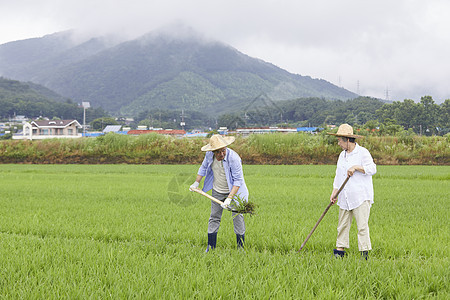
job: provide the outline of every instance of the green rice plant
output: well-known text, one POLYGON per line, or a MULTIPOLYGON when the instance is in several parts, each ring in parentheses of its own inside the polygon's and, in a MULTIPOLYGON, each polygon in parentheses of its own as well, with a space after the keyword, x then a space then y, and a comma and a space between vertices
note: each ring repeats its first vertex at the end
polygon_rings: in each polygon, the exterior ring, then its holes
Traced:
POLYGON ((0 170, 0 298, 10 299, 137 298, 173 298, 326 299, 448 299, 450 295, 449 281, 450 251, 447 245, 450 235, 448 191, 450 187, 450 166, 377 166, 378 172, 373 176, 375 201, 371 208, 369 222, 372 247, 368 261, 362 260, 358 250, 355 223, 350 230, 350 246, 346 258, 337 260, 331 254, 335 246, 338 209, 333 205, 300 255, 297 250, 329 202, 336 165, 243 165, 244 172, 251 199, 258 203, 257 218, 246 217, 245 254, 236 250, 236 241, 231 214, 223 214, 219 232, 216 251, 205 254, 210 203, 197 199, 188 191, 199 165, 70 165, 2 164, 0 170), (168 186, 179 173, 192 175, 192 180, 177 183, 179 202, 169 199, 168 186))
POLYGON ((233 212, 235 212, 238 214, 244 214, 255 215, 257 206, 256 204, 243 198, 239 195, 235 195, 233 198, 234 201, 232 202, 230 206, 233 212))

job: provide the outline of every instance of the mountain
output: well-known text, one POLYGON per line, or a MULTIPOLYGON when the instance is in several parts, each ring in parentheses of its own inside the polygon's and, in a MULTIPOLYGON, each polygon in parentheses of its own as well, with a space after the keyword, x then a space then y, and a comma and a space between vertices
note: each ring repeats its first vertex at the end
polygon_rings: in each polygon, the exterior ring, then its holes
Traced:
POLYGON ((99 37, 76 43, 71 31, 58 33, 39 38, 7 43, 0 46, 0 75, 11 78, 38 83, 78 102, 89 101, 94 106, 100 106, 107 110, 116 114, 133 115, 142 111, 156 108, 169 109, 190 109, 220 113, 214 108, 221 107, 231 110, 247 105, 260 94, 264 94, 275 101, 306 97, 320 97, 345 100, 357 97, 354 93, 334 85, 324 80, 292 74, 272 64, 246 55, 230 46, 220 42, 206 39, 189 28, 184 27, 168 30, 155 31, 133 40, 119 43, 111 43, 107 38, 99 37))

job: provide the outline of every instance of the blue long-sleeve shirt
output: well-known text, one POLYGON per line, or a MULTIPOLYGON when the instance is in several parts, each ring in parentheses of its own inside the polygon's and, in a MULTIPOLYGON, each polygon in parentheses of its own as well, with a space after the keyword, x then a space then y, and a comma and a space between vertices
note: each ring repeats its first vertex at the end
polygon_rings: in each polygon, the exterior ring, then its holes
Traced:
MULTIPOLYGON (((223 160, 223 165, 230 192, 233 186, 239 186, 239 190, 236 194, 241 198, 247 201, 249 193, 247 187, 245 183, 243 172, 241 159, 237 153, 231 149, 227 148, 226 150, 226 154, 223 160)), ((206 177, 204 179, 203 191, 207 192, 211 190, 213 186, 214 175, 211 167, 214 159, 214 155, 212 151, 207 151, 205 157, 198 171, 198 175, 206 177)))

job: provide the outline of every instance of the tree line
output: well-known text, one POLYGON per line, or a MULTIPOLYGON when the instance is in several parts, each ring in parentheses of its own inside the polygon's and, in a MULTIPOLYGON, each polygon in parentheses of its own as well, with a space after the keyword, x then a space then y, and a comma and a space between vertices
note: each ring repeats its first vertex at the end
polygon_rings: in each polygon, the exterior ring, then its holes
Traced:
MULTIPOLYGON (((11 99, 2 99, 0 95, 0 118, 4 120, 12 119, 18 115, 23 115, 29 118, 36 118, 43 117, 65 119, 75 119, 79 121, 83 120, 83 115, 84 113, 83 108, 69 100, 63 103, 54 102, 54 101, 43 100, 35 101, 37 100, 11 99)), ((91 108, 86 110, 86 123, 98 118, 110 115, 101 108, 91 108)))
POLYGON ((319 127, 331 124, 337 124, 347 123, 353 126, 364 127, 371 129, 379 129, 381 125, 390 126, 397 131, 410 129, 417 134, 431 135, 435 134, 442 135, 448 133, 450 129, 450 98, 438 106, 430 96, 423 96, 418 104, 409 99, 390 103, 369 97, 360 97, 349 101, 329 100, 321 98, 306 98, 280 102, 274 102, 268 105, 238 112, 221 115, 218 122, 219 126, 226 126, 230 128, 243 127, 272 126, 290 127, 313 126, 319 127))
MULTIPOLYGON (((409 99, 402 101, 388 102, 368 97, 361 97, 347 101, 335 100, 328 100, 324 98, 302 98, 284 101, 267 101, 244 105, 232 104, 234 112, 217 115, 208 114, 201 111, 186 110, 150 109, 141 111, 134 116, 134 122, 130 124, 130 128, 135 128, 139 125, 162 128, 211 130, 220 127, 226 127, 233 129, 240 127, 278 126, 287 127, 313 126, 319 127, 331 124, 337 124, 347 123, 357 127, 364 127, 372 130, 381 128, 391 132, 402 130, 409 130, 417 134, 434 135, 444 135, 450 131, 450 98, 439 105, 435 103, 431 96, 423 96, 419 103, 409 99)), ((24 115, 29 118, 47 117, 52 118, 83 120, 84 111, 78 104, 69 99, 65 99, 49 90, 31 83, 24 83, 0 77, 0 118, 4 120, 12 119, 15 115, 24 115)), ((99 107, 86 109, 86 122, 91 123, 91 127, 96 130, 102 130, 106 125, 125 124, 120 118, 116 120, 110 116, 108 112, 99 107)))

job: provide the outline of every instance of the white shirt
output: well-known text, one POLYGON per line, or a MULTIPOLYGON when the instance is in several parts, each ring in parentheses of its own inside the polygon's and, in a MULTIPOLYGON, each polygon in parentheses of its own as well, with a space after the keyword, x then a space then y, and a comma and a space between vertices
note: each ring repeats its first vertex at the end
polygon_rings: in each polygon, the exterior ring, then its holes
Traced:
POLYGON ((347 170, 354 165, 359 165, 363 167, 365 174, 358 171, 355 171, 340 194, 339 194, 337 203, 340 208, 346 210, 352 210, 360 206, 364 201, 369 200, 371 205, 373 203, 374 195, 372 177, 376 172, 376 166, 371 155, 367 149, 357 144, 352 152, 348 153, 345 150, 341 152, 337 164, 336 173, 333 185, 333 189, 339 189, 342 184, 345 180, 347 176, 347 170))

